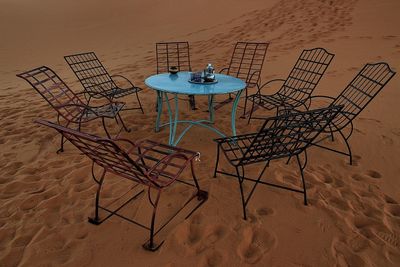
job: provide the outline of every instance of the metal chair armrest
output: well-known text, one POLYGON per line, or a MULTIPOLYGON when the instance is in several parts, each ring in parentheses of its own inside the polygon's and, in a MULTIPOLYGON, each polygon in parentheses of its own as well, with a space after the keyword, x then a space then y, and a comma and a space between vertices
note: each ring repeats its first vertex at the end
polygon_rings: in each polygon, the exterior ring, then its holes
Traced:
POLYGON ((329 96, 319 95, 315 95, 310 97, 311 99, 316 98, 327 98, 332 100, 336 100, 336 98, 329 96))
POLYGON ((229 68, 229 67, 226 67, 222 69, 218 72, 221 73, 225 72, 230 69, 229 68))
POLYGON ((276 82, 284 82, 287 80, 283 79, 273 79, 261 85, 258 90, 256 94, 261 94, 261 90, 265 87, 271 83, 276 82))
POLYGON ((116 84, 116 80, 115 82, 114 77, 118 77, 121 78, 130 84, 130 85, 133 89, 135 87, 133 83, 127 78, 125 76, 119 75, 111 75, 111 77, 116 84))

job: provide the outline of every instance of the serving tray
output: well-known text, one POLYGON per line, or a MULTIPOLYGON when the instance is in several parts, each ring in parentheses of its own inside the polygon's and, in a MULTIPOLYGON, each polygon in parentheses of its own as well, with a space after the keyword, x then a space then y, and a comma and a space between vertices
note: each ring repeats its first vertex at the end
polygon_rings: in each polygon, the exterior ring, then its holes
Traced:
POLYGON ((201 78, 201 81, 200 82, 196 81, 188 80, 188 82, 195 84, 203 84, 205 85, 214 84, 218 82, 219 81, 215 79, 214 81, 207 82, 203 79, 205 78, 201 78))

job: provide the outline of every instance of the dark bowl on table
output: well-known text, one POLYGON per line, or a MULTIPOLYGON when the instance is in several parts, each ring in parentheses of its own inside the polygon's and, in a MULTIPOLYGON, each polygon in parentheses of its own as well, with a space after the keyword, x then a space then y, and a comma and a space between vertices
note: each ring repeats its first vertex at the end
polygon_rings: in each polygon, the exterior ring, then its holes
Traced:
POLYGON ((169 72, 170 74, 174 74, 178 73, 179 70, 178 69, 176 66, 172 66, 169 68, 169 72))

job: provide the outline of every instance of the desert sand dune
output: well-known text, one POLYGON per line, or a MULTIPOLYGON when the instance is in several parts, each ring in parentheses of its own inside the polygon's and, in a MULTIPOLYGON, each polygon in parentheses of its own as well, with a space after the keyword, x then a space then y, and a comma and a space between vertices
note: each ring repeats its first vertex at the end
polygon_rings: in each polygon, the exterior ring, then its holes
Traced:
MULTIPOLYGON (((144 116, 137 111, 126 111, 122 115, 133 132, 121 134, 132 141, 145 138, 168 142, 168 129, 155 133, 155 93, 144 85, 144 79, 155 72, 155 41, 190 41, 192 66, 197 71, 211 61, 218 70, 228 65, 235 42, 240 41, 270 41, 262 77, 263 81, 275 78, 285 78, 303 49, 322 47, 337 55, 315 91, 316 94, 336 96, 367 62, 385 61, 396 71, 400 71, 400 34, 398 13, 400 6, 399 0, 376 1, 370 0, 309 0, 197 1, 170 0, 130 1, 54 1, 0 0, 0 31, 2 38, 0 45, 0 266, 293 266, 400 266, 400 182, 399 177, 400 133, 400 81, 398 73, 355 121, 355 131, 350 141, 354 155, 354 164, 349 166, 347 158, 315 148, 309 149, 309 162, 305 171, 309 205, 304 207, 301 195, 262 186, 258 187, 248 207, 248 221, 242 219, 240 198, 237 181, 222 175, 212 179, 215 157, 214 133, 202 128, 192 128, 179 145, 201 153, 201 159, 195 166, 200 183, 209 193, 209 200, 187 220, 175 219, 163 234, 165 242, 158 252, 153 253, 143 250, 141 246, 148 236, 142 229, 118 218, 113 218, 98 226, 90 225, 86 218, 92 214, 96 187, 90 176, 90 161, 68 142, 64 153, 56 154, 59 144, 59 134, 33 122, 37 117, 55 121, 55 113, 27 83, 15 77, 17 73, 43 65, 51 67, 77 92, 83 90, 62 57, 69 54, 94 50, 112 74, 123 74, 144 89, 140 94, 145 110, 144 116)), ((263 179, 296 186, 301 183, 295 162, 272 162, 263 179)), ((161 215, 164 219, 189 192, 178 186, 166 191, 161 215)), ((105 201, 111 202, 132 184, 110 176, 103 196, 105 201)), ((197 97, 199 111, 191 111, 185 101, 180 102, 180 119, 207 117, 207 98, 197 97)), ((143 198, 137 203, 128 206, 126 213, 140 220, 145 219, 149 209, 147 199, 143 198)), ((230 107, 226 106, 216 112, 216 123, 223 132, 230 133, 230 107)), ((260 125, 255 122, 248 126, 245 120, 237 119, 238 134, 256 131, 260 125)), ((103 135, 101 123, 95 122, 84 125, 82 130, 103 135)), ((341 140, 335 140, 331 145, 338 149, 345 145, 341 140)), ((226 171, 232 167, 223 159, 219 164, 226 171)), ((127 97, 123 100, 133 105, 134 98, 127 97)), ((248 172, 255 175, 258 169, 254 168, 248 172)), ((257 111, 266 116, 273 114, 257 111)))

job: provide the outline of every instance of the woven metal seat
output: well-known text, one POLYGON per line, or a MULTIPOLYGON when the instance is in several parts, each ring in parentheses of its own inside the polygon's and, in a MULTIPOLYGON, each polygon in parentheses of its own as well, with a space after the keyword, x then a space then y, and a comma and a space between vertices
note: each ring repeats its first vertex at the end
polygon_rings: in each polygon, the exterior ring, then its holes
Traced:
POLYGON ((157 250, 163 242, 155 243, 154 237, 193 200, 198 201, 185 217, 187 218, 208 199, 208 192, 201 190, 194 171, 194 160, 198 156, 197 152, 170 146, 149 140, 135 142, 125 139, 116 139, 102 138, 67 128, 57 124, 42 120, 37 120, 36 122, 56 130, 84 154, 92 160, 92 178, 98 186, 96 194, 94 216, 88 218, 91 224, 99 225, 114 215, 148 230, 150 234, 149 240, 143 244, 143 248, 153 251, 157 250), (157 208, 160 209, 159 204, 161 193, 177 182, 189 186, 195 190, 189 198, 174 214, 156 229, 156 220, 157 208), (127 179, 133 183, 133 187, 129 189, 119 198, 110 203, 114 203, 121 199, 129 199, 117 208, 112 209, 107 205, 102 204, 102 198, 101 194, 105 180, 110 173, 118 177, 127 179), (147 197, 153 209, 149 226, 141 223, 133 218, 128 217, 120 212, 127 204, 136 199, 143 193, 147 188, 147 197), (193 182, 179 179, 184 171, 190 165, 193 182), (140 186, 137 193, 130 192, 140 186), (100 175, 96 175, 98 169, 100 169, 100 175), (126 196, 129 192, 132 196, 126 196), (104 215, 100 214, 100 210, 104 215))
MULTIPOLYGON (((62 119, 63 121, 64 119, 66 126, 74 123, 79 131, 81 128, 81 124, 96 119, 101 119, 106 134, 109 138, 110 136, 105 123, 105 118, 114 119, 121 122, 124 129, 129 132, 130 131, 125 125, 119 113, 126 104, 122 102, 110 101, 106 104, 99 106, 88 106, 79 96, 79 94, 74 93, 56 73, 45 65, 19 74, 17 76, 27 81, 57 112, 57 120, 60 125, 62 119)), ((60 148, 57 152, 63 152, 64 139, 62 135, 60 148)))

